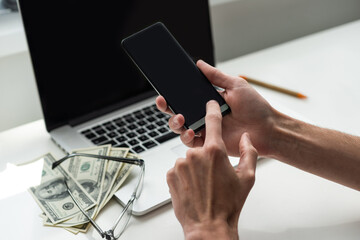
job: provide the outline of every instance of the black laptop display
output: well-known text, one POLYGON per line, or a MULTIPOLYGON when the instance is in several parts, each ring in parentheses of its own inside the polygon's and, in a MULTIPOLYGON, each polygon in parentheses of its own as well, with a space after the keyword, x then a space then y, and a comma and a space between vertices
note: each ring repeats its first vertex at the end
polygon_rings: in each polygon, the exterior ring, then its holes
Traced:
POLYGON ((180 1, 158 0, 150 1, 142 0, 120 1, 92 1, 86 0, 66 1, 31 1, 19 0, 20 7, 44 116, 48 132, 65 124, 73 126, 155 94, 151 87, 129 60, 122 49, 120 43, 123 38, 157 21, 163 22, 171 31, 179 42, 189 53, 195 59, 201 58, 214 65, 213 47, 210 27, 208 0, 188 0, 180 1))

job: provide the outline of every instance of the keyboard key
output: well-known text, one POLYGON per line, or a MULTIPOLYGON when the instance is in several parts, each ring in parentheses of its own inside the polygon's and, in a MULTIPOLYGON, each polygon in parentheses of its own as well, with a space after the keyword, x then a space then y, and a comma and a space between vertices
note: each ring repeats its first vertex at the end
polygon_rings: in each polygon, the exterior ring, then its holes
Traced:
POLYGON ((156 126, 152 124, 149 125, 145 127, 149 130, 152 130, 156 128, 156 126))
POLYGON ((120 143, 122 144, 117 144, 113 146, 116 147, 121 147, 126 148, 130 148, 130 146, 129 145, 125 143, 120 143))
POLYGON ((166 117, 164 116, 166 115, 162 113, 158 113, 157 115, 156 113, 156 117, 161 119, 162 118, 166 117))
POLYGON ((111 124, 107 124, 106 126, 105 124, 105 127, 107 130, 112 131, 116 129, 116 127, 115 126, 111 124))
POLYGON ((91 128, 91 129, 95 131, 99 129, 102 129, 102 127, 98 125, 91 128))
POLYGON ((126 127, 129 128, 131 130, 133 130, 137 128, 138 127, 134 124, 130 124, 130 125, 126 127))
POLYGON ((128 139, 124 136, 119 136, 121 137, 116 138, 117 141, 121 143, 127 140, 128 139))
POLYGON ((141 113, 137 113, 136 115, 135 113, 135 117, 138 119, 142 119, 146 116, 141 113))
POLYGON ((146 132, 146 130, 142 128, 138 129, 135 131, 140 134, 142 134, 146 132))
POLYGON ((178 136, 178 135, 172 132, 171 132, 167 134, 166 134, 155 139, 157 142, 162 143, 175 137, 178 136))
POLYGON ((137 146, 132 149, 137 153, 139 153, 145 151, 145 149, 140 146, 137 146))
POLYGON ((110 141, 103 142, 102 145, 105 144, 111 144, 113 146, 117 144, 114 140, 108 140, 110 141))
POLYGON ((152 142, 151 140, 143 144, 145 147, 149 149, 156 146, 157 145, 153 140, 152 142))
POLYGON ((108 140, 105 136, 101 136, 101 137, 96 138, 91 141, 96 145, 98 145, 103 142, 108 141, 108 140))
POLYGON ((157 130, 161 133, 164 133, 169 131, 170 130, 164 127, 161 128, 157 130))
POLYGON ((131 140, 127 143, 133 146, 138 144, 139 142, 135 139, 131 140))
POLYGON ((125 122, 132 123, 136 121, 133 117, 128 117, 124 119, 127 121, 125 122))
POLYGON ((132 132, 131 132, 127 134, 126 135, 130 138, 132 138, 136 136, 136 134, 132 132))
POLYGON ((106 135, 110 138, 114 138, 118 136, 119 135, 115 132, 111 132, 107 134, 106 135))
POLYGON ((107 132, 103 129, 98 128, 100 129, 94 131, 99 135, 102 135, 107 132))
POLYGON ((165 122, 161 121, 157 121, 155 124, 159 126, 162 126, 166 124, 165 122))
POLYGON ((121 134, 123 134, 127 132, 129 131, 125 128, 121 128, 117 131, 121 134))
POLYGON ((151 115, 155 113, 151 110, 149 109, 144 111, 146 115, 151 115))
POLYGON ((83 131, 82 130, 81 134, 86 135, 92 132, 90 131, 92 130, 88 129, 83 131))
POLYGON ((96 137, 96 135, 90 131, 89 133, 85 135, 86 138, 91 139, 96 137))
POLYGON ((157 132, 153 131, 148 134, 148 135, 152 137, 154 137, 159 135, 157 132))
POLYGON ((147 136, 143 135, 142 137, 141 135, 138 139, 143 142, 149 139, 147 136))
POLYGON ((144 120, 141 120, 136 123, 140 126, 142 126, 146 125, 146 122, 144 120))
POLYGON ((152 122, 156 120, 155 118, 151 116, 151 117, 146 118, 147 121, 152 122))

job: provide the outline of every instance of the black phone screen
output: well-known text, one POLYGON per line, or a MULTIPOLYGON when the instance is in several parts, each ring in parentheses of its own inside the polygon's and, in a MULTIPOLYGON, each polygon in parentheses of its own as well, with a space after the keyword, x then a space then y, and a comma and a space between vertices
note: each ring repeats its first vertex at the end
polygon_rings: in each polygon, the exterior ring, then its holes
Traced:
POLYGON ((185 126, 190 126, 204 117, 206 113, 206 103, 210 100, 215 100, 221 105, 226 105, 225 101, 209 81, 197 67, 195 63, 162 23, 157 23, 145 29, 128 37, 122 41, 122 46, 140 70, 153 86, 158 93, 164 97, 172 110, 176 113, 180 113, 184 115, 186 121, 185 126))

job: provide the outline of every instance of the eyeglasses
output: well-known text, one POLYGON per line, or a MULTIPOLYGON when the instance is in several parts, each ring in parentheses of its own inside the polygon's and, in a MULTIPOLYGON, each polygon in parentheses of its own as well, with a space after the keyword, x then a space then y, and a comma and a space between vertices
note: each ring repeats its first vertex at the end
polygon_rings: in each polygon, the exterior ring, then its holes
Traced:
POLYGON ((73 153, 75 154, 70 154, 52 164, 52 169, 56 168, 59 165, 66 160, 78 156, 94 158, 110 160, 120 162, 136 165, 140 167, 141 169, 136 187, 129 200, 123 209, 120 215, 111 229, 104 232, 95 222, 85 211, 80 205, 80 204, 74 197, 68 186, 66 180, 64 180, 65 186, 67 187, 67 191, 74 202, 80 210, 86 217, 92 225, 102 237, 108 240, 116 240, 121 236, 129 222, 130 218, 132 214, 133 206, 134 202, 140 197, 142 191, 143 183, 145 172, 145 164, 144 160, 140 159, 136 159, 117 157, 97 155, 92 154, 78 153, 73 153))

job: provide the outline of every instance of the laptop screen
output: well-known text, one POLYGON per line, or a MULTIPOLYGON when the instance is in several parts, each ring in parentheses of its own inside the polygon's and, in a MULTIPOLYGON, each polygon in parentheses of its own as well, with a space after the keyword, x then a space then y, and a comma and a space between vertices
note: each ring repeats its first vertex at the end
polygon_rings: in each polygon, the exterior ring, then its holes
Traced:
POLYGON ((19 0, 20 8, 37 85, 47 130, 51 130, 66 124, 75 125, 156 94, 149 84, 136 68, 121 47, 121 40, 125 37, 146 27, 158 21, 163 22, 188 53, 195 59, 202 59, 214 65, 214 53, 212 40, 208 0, 195 0, 172 1, 166 0, 96 1, 86 0, 67 1, 35 1, 19 0))

